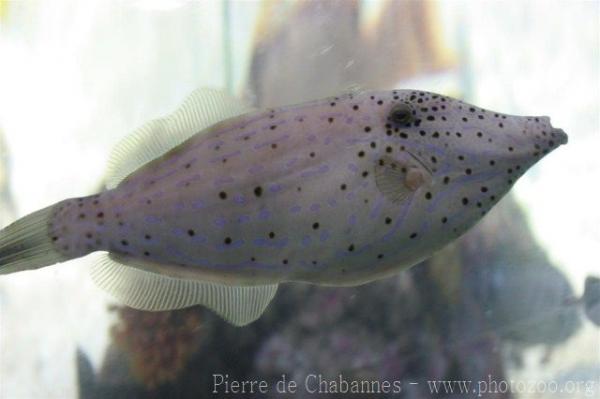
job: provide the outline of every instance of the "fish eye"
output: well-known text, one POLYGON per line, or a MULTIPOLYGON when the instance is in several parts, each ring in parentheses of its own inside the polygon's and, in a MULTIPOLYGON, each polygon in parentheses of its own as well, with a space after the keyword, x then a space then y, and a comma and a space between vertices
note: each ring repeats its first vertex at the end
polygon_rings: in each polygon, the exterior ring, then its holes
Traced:
POLYGON ((412 108, 407 104, 398 104, 394 106, 390 112, 389 116, 389 120, 397 124, 404 124, 409 123, 412 119, 412 108))

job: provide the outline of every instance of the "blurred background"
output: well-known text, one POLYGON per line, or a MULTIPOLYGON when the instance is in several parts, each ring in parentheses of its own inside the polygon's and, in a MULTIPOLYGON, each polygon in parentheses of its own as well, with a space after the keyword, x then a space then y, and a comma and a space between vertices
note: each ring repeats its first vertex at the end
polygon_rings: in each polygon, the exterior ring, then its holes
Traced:
MULTIPOLYGON (((172 312, 147 313, 121 307, 92 283, 86 258, 51 267, 0 278, 0 398, 211 397, 213 373, 229 374, 231 378, 276 381, 284 374, 301 383, 308 373, 358 380, 414 381, 394 398, 467 397, 444 391, 431 395, 427 380, 502 380, 541 383, 534 389, 497 390, 483 397, 572 398, 600 396, 600 197, 600 56, 599 1, 407 1, 401 0, 223 1, 0 1, 0 226, 64 198, 91 194, 99 189, 111 147, 140 124, 173 111, 190 91, 203 86, 223 88, 259 107, 281 105, 336 94, 357 87, 372 89, 413 88, 444 93, 492 110, 521 115, 547 115, 569 134, 569 144, 550 155, 521 178, 512 191, 481 223, 450 247, 407 272, 363 287, 334 289, 297 284, 283 285, 262 319, 242 329, 228 325, 201 307, 172 312)), ((275 392, 255 397, 277 397, 275 392)))

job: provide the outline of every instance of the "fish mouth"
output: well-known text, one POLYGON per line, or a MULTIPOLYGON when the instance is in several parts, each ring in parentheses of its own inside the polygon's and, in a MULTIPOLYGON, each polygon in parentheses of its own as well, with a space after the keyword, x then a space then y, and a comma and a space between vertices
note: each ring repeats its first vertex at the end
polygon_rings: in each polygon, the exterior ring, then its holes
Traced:
POLYGON ((560 145, 563 145, 568 143, 568 135, 562 129, 558 128, 553 128, 551 132, 551 133, 557 140, 560 145))

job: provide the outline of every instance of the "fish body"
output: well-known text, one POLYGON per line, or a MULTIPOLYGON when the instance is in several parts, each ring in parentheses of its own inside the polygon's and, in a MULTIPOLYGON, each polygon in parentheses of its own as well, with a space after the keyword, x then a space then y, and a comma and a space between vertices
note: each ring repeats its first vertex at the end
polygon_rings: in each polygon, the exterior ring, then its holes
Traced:
MULTIPOLYGON (((463 234, 505 195, 523 173, 546 154, 567 141, 566 133, 551 126, 548 117, 511 116, 490 111, 439 94, 411 90, 352 93, 296 105, 246 113, 216 123, 134 171, 114 187, 93 196, 65 200, 47 209, 41 222, 50 241, 44 248, 58 261, 80 257, 96 251, 107 251, 123 265, 175 280, 192 280, 239 287, 264 286, 293 281, 330 285, 356 285, 384 277, 419 262, 463 234)), ((25 269, 14 243, 4 244, 0 233, 0 265, 14 263, 10 271, 25 269)))

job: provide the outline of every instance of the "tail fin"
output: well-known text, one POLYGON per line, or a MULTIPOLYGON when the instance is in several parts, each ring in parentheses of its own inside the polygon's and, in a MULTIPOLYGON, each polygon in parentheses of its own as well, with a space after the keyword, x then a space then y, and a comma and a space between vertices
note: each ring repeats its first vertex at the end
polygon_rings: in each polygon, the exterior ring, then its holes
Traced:
POLYGON ((0 231, 0 274, 6 274, 26 270, 35 269, 66 260, 65 256, 56 251, 49 233, 49 223, 54 205, 46 208, 39 210, 20 219, 0 231))

